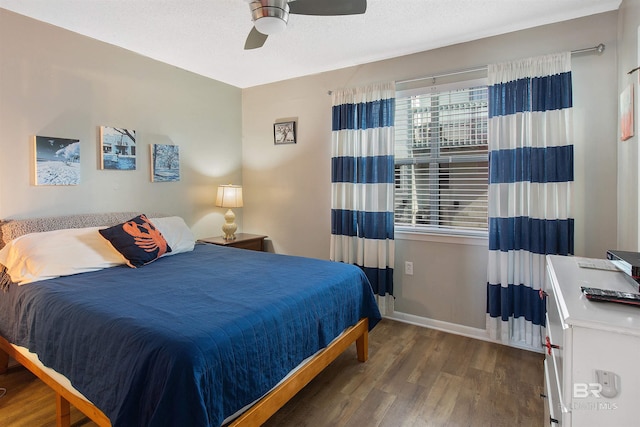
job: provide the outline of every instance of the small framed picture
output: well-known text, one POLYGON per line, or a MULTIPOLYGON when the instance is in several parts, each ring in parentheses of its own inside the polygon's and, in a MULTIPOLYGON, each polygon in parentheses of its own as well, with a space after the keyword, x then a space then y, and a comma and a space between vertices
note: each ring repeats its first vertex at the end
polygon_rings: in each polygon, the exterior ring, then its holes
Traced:
POLYGON ((78 139, 71 139, 54 137, 38 136, 33 136, 35 172, 34 181, 35 185, 78 185, 80 181, 80 143, 78 139))
POLYGON ((624 141, 634 136, 634 85, 630 83, 620 95, 620 118, 621 140, 624 141))
POLYGON ((125 170, 136 170, 136 131, 123 128, 100 126, 99 131, 100 153, 100 169, 125 170))
POLYGON ((180 181, 180 172, 179 149, 179 145, 159 144, 150 144, 151 156, 151 182, 175 182, 180 181))
POLYGON ((289 121, 287 122, 274 123, 274 144, 296 144, 296 121, 289 121))

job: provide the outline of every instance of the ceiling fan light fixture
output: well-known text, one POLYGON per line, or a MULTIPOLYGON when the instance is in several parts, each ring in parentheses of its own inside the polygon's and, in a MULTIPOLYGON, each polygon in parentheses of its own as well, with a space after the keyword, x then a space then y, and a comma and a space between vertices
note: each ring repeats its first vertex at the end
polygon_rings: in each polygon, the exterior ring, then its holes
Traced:
POLYGON ((269 35, 281 32, 286 29, 290 13, 300 15, 329 16, 352 15, 365 13, 367 6, 367 0, 290 0, 290 4, 288 0, 245 0, 249 5, 252 16, 253 25, 245 42, 244 49, 251 50, 263 47, 269 35))
POLYGON ((257 30, 261 33, 267 35, 271 35, 282 32, 286 29, 287 23, 281 18, 269 16, 265 16, 255 21, 254 24, 257 30))
POLYGON ((267 0, 257 1, 250 1, 250 7, 255 28, 261 33, 267 35, 272 35, 284 31, 286 28, 289 16, 289 7, 286 0, 267 0))

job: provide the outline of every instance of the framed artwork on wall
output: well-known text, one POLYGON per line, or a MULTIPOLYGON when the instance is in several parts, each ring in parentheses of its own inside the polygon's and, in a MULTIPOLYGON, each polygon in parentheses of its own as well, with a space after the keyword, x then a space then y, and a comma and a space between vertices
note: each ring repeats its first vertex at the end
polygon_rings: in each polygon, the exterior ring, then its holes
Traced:
POLYGON ((34 168, 35 171, 34 180, 35 185, 78 185, 80 181, 80 143, 78 139, 71 139, 54 137, 38 136, 33 136, 34 168))
POLYGON ((624 141, 634 136, 634 84, 632 83, 624 90, 620 96, 620 116, 621 140, 624 141))
POLYGON ((162 144, 150 144, 151 156, 151 182, 173 182, 180 181, 179 147, 178 145, 162 144))
POLYGON ((100 126, 99 130, 100 156, 100 169, 126 170, 136 170, 136 131, 122 128, 100 126))
POLYGON ((296 121, 288 121, 286 122, 280 122, 274 124, 274 144, 296 144, 296 121))

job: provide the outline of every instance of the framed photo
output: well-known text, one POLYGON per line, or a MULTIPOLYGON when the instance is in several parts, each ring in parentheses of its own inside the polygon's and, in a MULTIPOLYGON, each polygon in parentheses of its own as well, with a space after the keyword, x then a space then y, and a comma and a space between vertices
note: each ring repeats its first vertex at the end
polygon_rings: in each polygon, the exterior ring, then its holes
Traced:
POLYGON ((34 181, 35 185, 78 185, 80 181, 80 143, 78 139, 70 139, 54 137, 38 136, 33 137, 35 172, 34 181))
POLYGON ((179 146, 167 144, 150 144, 151 156, 151 182, 173 182, 180 181, 179 150, 179 146))
POLYGON ((127 170, 136 170, 136 131, 122 128, 100 126, 99 130, 100 154, 100 169, 127 170))
POLYGON ((287 122, 274 123, 274 144, 296 144, 296 121, 289 121, 287 122))
POLYGON ((620 95, 620 106, 621 120, 620 124, 621 132, 621 140, 624 141, 634 136, 634 85, 630 84, 620 95))

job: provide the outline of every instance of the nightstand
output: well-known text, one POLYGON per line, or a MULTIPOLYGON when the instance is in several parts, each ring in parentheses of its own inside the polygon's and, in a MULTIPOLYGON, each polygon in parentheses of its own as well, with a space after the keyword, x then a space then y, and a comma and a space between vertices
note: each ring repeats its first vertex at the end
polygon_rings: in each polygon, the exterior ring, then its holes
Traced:
POLYGON ((223 246, 227 246, 258 251, 264 251, 264 239, 268 236, 243 233, 236 233, 236 239, 232 240, 226 240, 221 236, 203 238, 196 241, 202 243, 213 244, 223 246))

